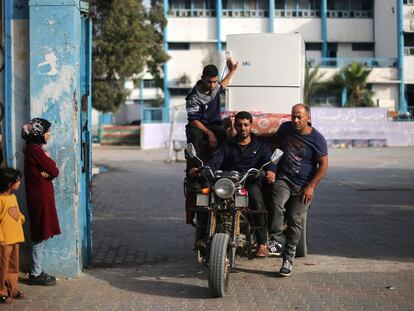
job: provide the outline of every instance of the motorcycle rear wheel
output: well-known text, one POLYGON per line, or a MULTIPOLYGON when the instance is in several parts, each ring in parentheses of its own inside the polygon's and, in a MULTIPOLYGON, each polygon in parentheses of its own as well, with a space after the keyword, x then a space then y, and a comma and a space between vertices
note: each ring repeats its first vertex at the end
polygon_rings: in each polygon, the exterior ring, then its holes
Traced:
POLYGON ((210 250, 209 263, 209 270, 208 283, 211 295, 214 298, 219 298, 224 296, 227 291, 228 286, 229 282, 230 270, 230 264, 229 253, 230 249, 229 244, 229 235, 222 233, 216 233, 213 237, 210 250))

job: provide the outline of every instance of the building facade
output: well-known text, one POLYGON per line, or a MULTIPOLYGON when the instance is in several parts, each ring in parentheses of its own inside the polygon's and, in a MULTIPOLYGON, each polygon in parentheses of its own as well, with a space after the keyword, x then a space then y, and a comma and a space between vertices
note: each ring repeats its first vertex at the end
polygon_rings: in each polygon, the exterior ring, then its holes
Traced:
MULTIPOLYGON (((374 93, 373 99, 377 106, 384 107, 400 115, 413 114, 414 104, 414 0, 272 0, 164 0, 164 10, 168 23, 164 32, 165 48, 171 58, 165 66, 164 89, 164 108, 143 108, 142 122, 151 122, 151 117, 158 116, 154 120, 168 120, 170 116, 170 108, 184 103, 184 97, 199 78, 203 66, 209 63, 216 63, 220 70, 224 69, 224 63, 226 47, 226 36, 230 34, 249 33, 300 33, 306 44, 306 56, 308 61, 312 60, 314 65, 320 65, 320 70, 325 73, 323 79, 328 80, 344 66, 353 62, 360 62, 373 69, 369 77, 369 85, 374 93)), ((322 92, 313 97, 313 105, 341 107, 345 105, 347 98, 346 90, 334 95, 322 92)), ((138 92, 137 97, 145 97, 138 92)), ((147 91, 141 88, 140 93, 147 91)))

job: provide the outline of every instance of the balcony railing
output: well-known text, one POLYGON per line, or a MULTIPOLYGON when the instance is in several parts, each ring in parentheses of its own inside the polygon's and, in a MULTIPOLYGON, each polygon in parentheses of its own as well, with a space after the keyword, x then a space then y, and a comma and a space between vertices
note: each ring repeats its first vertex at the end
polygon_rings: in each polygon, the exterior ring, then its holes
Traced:
POLYGON ((318 10, 302 10, 304 9, 296 10, 288 10, 282 9, 284 10, 275 10, 275 17, 278 18, 297 18, 295 17, 303 18, 307 18, 320 17, 320 11, 318 10))
POLYGON ((247 10, 241 9, 223 9, 223 14, 222 12, 223 17, 231 17, 235 18, 242 17, 257 17, 259 18, 268 16, 268 12, 267 10, 255 9, 245 9, 247 10))
POLYGON ((205 9, 170 9, 168 13, 169 16, 176 17, 214 17, 216 16, 216 12, 215 10, 205 9))
POLYGON ((394 112, 389 112, 389 117, 394 121, 414 121, 414 106, 408 106, 407 112, 406 113, 394 112))
POLYGON ((327 13, 327 17, 330 18, 372 18, 372 11, 368 10, 328 10, 327 13))
POLYGON ((314 67, 318 66, 323 67, 338 67, 342 68, 343 67, 351 64, 355 62, 364 64, 369 67, 380 68, 393 68, 397 67, 397 58, 368 58, 364 57, 346 58, 326 58, 322 57, 320 58, 309 58, 308 61, 314 67))
POLYGON ((414 46, 408 46, 404 47, 404 55, 407 56, 414 56, 414 46))
MULTIPOLYGON (((321 10, 307 9, 279 9, 274 11, 275 18, 320 18, 321 14, 321 10)), ((186 9, 170 8, 168 15, 174 17, 216 17, 216 11, 209 9, 186 9)), ((223 17, 231 17, 235 18, 246 17, 268 17, 269 15, 267 9, 244 9, 223 9, 222 12, 223 17)), ((372 18, 372 10, 327 10, 327 18, 372 18)))

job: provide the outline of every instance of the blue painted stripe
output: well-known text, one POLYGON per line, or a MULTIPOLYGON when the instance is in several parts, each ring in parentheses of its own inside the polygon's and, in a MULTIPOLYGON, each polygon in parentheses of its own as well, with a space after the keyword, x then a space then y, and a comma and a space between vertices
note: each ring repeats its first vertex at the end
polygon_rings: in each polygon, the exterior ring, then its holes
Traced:
POLYGON ((5 1, 4 7, 5 21, 5 106, 5 127, 4 125, 5 133, 4 133, 6 152, 6 160, 7 166, 13 166, 13 157, 14 153, 13 146, 13 141, 12 137, 13 133, 12 124, 12 65, 11 42, 11 28, 12 6, 12 1, 5 1))
POLYGON ((92 18, 89 18, 88 29, 88 34, 89 38, 88 43, 88 94, 89 92, 88 101, 88 121, 87 125, 88 129, 88 142, 89 148, 88 179, 88 183, 86 191, 88 192, 87 211, 86 231, 87 239, 87 263, 88 267, 92 262, 92 245, 93 241, 92 236, 92 195, 91 191, 92 171, 92 125, 91 127, 92 119, 92 99, 91 101, 92 93, 92 35, 93 31, 92 24, 92 18))
POLYGON ((222 2, 221 0, 217 0, 216 3, 216 17, 217 35, 217 48, 219 54, 222 49, 221 35, 222 27, 222 2))
POLYGON ((398 79, 400 80, 399 89, 399 107, 398 111, 402 114, 406 114, 408 111, 407 102, 405 98, 405 90, 404 67, 404 40, 403 23, 404 19, 403 4, 403 0, 397 0, 397 43, 398 45, 397 49, 398 53, 398 58, 397 62, 398 66, 398 79))
POLYGON ((274 33, 274 27, 275 9, 275 0, 269 0, 269 31, 270 33, 274 33))
POLYGON ((143 77, 140 82, 140 100, 141 108, 144 104, 144 84, 143 77))
MULTIPOLYGON (((170 109, 170 97, 168 81, 169 78, 168 73, 168 63, 167 61, 164 65, 164 77, 163 81, 164 101, 164 106, 163 119, 164 123, 169 121, 170 109)), ((164 31, 164 48, 165 52, 168 52, 168 30, 167 26, 165 26, 164 31)), ((168 11, 169 9, 168 0, 164 0, 164 16, 167 20, 168 18, 168 11)), ((140 111, 143 112, 143 106, 140 111)), ((142 113, 141 115, 141 119, 143 117, 142 113)))
POLYGON ((321 27, 322 47, 322 57, 328 57, 327 35, 327 0, 321 0, 321 27))

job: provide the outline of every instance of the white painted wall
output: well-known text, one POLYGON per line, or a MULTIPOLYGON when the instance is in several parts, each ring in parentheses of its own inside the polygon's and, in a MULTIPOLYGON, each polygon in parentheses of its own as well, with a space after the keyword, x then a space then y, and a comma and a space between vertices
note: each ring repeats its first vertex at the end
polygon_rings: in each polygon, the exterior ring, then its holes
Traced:
POLYGON ((398 83, 397 78, 398 80, 397 75, 398 73, 396 68, 373 68, 367 80, 370 83, 398 83))
MULTIPOLYGON (((146 100, 156 99, 159 98, 163 96, 163 93, 161 89, 157 88, 144 88, 143 91, 143 99, 146 100)), ((128 100, 140 100, 141 98, 141 92, 139 86, 137 86, 137 88, 131 90, 129 96, 128 95, 128 100)))
POLYGON ((182 18, 168 17, 168 42, 197 42, 212 41, 216 41, 216 32, 217 34, 216 19, 214 18, 202 18, 198 17, 196 18, 188 17, 182 18))
POLYGON ((170 131, 171 127, 170 123, 154 123, 150 124, 141 124, 141 133, 140 146, 143 150, 147 149, 166 148, 169 146, 170 135, 170 131))
POLYGON ((306 51, 305 54, 307 59, 312 59, 312 58, 316 59, 320 59, 322 55, 322 52, 320 51, 306 51))
POLYGON ((374 40, 373 33, 373 20, 366 18, 361 19, 357 18, 327 18, 327 37, 329 42, 371 42, 374 40))
POLYGON ((268 32, 268 18, 222 18, 222 29, 221 38, 222 42, 226 42, 226 36, 230 34, 253 33, 259 33, 268 32))
POLYGON ((408 84, 414 84, 414 56, 405 56, 404 59, 404 75, 405 83, 408 84))
POLYGON ((275 33, 282 33, 286 34, 298 32, 300 33, 305 42, 321 42, 322 38, 321 37, 321 19, 317 18, 276 18, 274 21, 274 29, 275 33))
POLYGON ((396 108, 396 104, 398 103, 398 84, 373 84, 372 86, 372 90, 374 93, 373 100, 375 104, 379 104, 379 107, 383 108, 387 108, 389 110, 393 110, 393 112, 396 108))
POLYGON ((397 31, 396 0, 383 0, 379 1, 375 1, 375 20, 374 18, 375 26, 375 57, 397 57, 397 36, 396 38, 397 31))
POLYGON ((177 86, 177 80, 184 74, 188 75, 191 81, 191 85, 199 79, 201 75, 203 67, 208 64, 211 63, 217 64, 218 60, 216 54, 216 43, 205 43, 201 44, 190 44, 190 50, 174 50, 168 52, 171 57, 168 63, 169 85, 172 86, 177 86))

